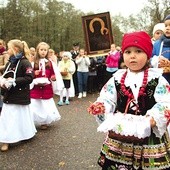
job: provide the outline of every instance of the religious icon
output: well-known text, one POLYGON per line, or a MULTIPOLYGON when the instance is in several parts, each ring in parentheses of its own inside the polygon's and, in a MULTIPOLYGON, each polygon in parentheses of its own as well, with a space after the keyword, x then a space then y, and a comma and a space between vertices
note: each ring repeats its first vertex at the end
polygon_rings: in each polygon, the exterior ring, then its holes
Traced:
POLYGON ((110 46, 113 42, 113 38, 112 34, 110 18, 109 12, 105 12, 107 13, 102 13, 93 15, 83 16, 82 19, 84 31, 85 37, 87 54, 101 54, 109 51, 110 50, 110 46))

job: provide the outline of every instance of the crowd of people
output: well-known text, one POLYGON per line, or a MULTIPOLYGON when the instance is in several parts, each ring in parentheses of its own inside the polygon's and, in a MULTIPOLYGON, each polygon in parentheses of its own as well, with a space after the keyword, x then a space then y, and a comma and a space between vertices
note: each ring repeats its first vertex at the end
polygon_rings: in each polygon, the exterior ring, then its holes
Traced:
POLYGON ((106 137, 103 143, 98 161, 103 170, 111 170, 122 169, 127 170, 140 169, 157 169, 161 170, 170 168, 170 128, 168 132, 170 120, 170 20, 170 14, 164 19, 164 23, 159 23, 154 26, 152 39, 145 31, 138 31, 124 34, 122 41, 121 48, 116 46, 116 44, 111 44, 110 49, 107 55, 96 57, 88 56, 85 49, 80 47, 80 43, 73 43, 73 50, 63 51, 57 56, 54 50, 50 48, 49 44, 45 42, 41 42, 35 47, 28 47, 27 43, 18 39, 12 39, 6 45, 4 41, 0 39, 0 85, 1 89, 0 110, 0 133, 1 151, 8 151, 10 144, 35 137, 38 128, 45 130, 52 122, 60 120, 61 117, 56 106, 70 105, 70 97, 76 97, 80 100, 89 94, 95 92, 99 92, 99 97, 88 108, 88 112, 94 116, 99 125, 98 131, 106 133, 106 137), (54 103, 54 94, 59 95, 59 99, 58 103, 54 103))

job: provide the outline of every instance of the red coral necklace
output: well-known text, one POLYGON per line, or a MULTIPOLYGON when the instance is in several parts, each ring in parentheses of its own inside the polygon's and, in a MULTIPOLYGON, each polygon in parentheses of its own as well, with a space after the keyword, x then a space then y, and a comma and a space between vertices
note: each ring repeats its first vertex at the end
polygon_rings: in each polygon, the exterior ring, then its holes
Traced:
MULTIPOLYGON (((129 101, 130 100, 134 98, 133 93, 129 90, 131 89, 126 89, 125 84, 125 79, 127 75, 127 70, 123 75, 120 82, 121 84, 121 89, 123 93, 127 96, 128 96, 129 101)), ((148 78, 148 70, 147 68, 144 72, 143 82, 141 88, 140 86, 138 97, 141 96, 147 95, 146 94, 146 93, 145 89, 147 84, 148 78)))

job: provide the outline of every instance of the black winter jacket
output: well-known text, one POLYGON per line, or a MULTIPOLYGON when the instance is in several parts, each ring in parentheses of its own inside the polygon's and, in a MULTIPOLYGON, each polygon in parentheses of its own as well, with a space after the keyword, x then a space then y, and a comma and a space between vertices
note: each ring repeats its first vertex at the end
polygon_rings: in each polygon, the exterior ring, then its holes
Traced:
MULTIPOLYGON (((15 88, 13 85, 9 90, 3 88, 1 89, 1 93, 3 96, 3 102, 7 104, 16 104, 25 105, 30 104, 30 89, 29 85, 33 80, 33 70, 30 62, 24 57, 20 59, 20 62, 17 69, 16 74, 16 78, 15 82, 16 84, 15 88)), ((10 64, 8 71, 9 70, 15 70, 17 64, 15 64, 8 62, 6 65, 5 71, 9 64, 10 64)), ((13 77, 13 73, 10 72, 4 76, 5 78, 12 77, 13 77)))

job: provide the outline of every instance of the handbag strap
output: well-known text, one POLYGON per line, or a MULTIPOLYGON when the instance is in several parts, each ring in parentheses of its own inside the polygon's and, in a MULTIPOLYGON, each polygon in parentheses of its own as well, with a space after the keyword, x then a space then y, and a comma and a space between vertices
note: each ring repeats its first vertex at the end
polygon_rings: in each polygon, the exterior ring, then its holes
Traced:
POLYGON ((8 71, 9 68, 11 64, 10 62, 7 67, 2 76, 2 77, 6 76, 4 75, 10 72, 14 73, 14 77, 13 77, 15 81, 16 77, 16 73, 20 62, 20 59, 17 63, 15 70, 15 71, 12 70, 8 71))

